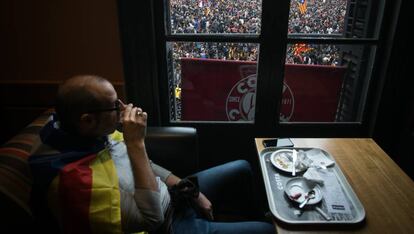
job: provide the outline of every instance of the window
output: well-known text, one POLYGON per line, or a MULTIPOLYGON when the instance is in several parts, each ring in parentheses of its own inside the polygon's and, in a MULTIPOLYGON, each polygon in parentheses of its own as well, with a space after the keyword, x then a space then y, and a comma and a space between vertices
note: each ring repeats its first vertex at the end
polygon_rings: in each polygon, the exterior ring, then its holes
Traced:
POLYGON ((166 48, 170 95, 175 95, 170 100, 170 121, 235 121, 254 122, 257 68, 259 45, 258 40, 261 28, 261 0, 236 0, 232 1, 190 0, 169 0, 167 25, 166 48))
MULTIPOLYGON (((225 1, 203 0, 170 0, 167 6, 166 33, 165 37, 170 95, 170 121, 233 121, 254 123, 257 89, 257 66, 261 42, 266 39, 261 38, 262 4, 260 0, 243 0, 225 1)), ((361 122, 370 78, 370 67, 375 55, 375 46, 367 45, 375 42, 376 29, 368 31, 369 19, 367 15, 368 1, 330 0, 291 0, 288 21, 283 86, 279 106, 279 114, 275 117, 281 122, 361 122)), ((278 33, 275 28, 273 33, 278 33)))
POLYGON ((375 89, 380 83, 389 48, 385 42, 392 29, 389 25, 398 13, 395 1, 341 0, 300 0, 282 1, 260 0, 159 0, 130 4, 120 2, 121 26, 129 23, 122 32, 125 52, 134 56, 124 56, 131 68, 128 88, 131 96, 137 89, 154 97, 149 106, 159 106, 154 112, 162 124, 176 125, 180 124, 217 127, 228 126, 246 128, 252 134, 274 132, 302 135, 316 129, 319 135, 367 134, 370 111, 375 110, 373 98, 377 94, 375 89), (147 39, 140 45, 132 43, 131 37, 141 38, 144 34, 147 39), (152 9, 138 17, 133 9, 143 8, 152 9), (140 88, 137 79, 143 79, 143 85, 151 84, 154 90, 140 88), (138 76, 135 72, 143 70, 151 72, 138 76), (153 53, 149 60, 146 52, 153 53), (135 30, 135 34, 124 36, 135 30))
POLYGON ((289 15, 285 73, 281 107, 281 122, 361 122, 371 77, 371 70, 375 57, 375 53, 378 43, 378 27, 381 23, 381 16, 383 6, 381 1, 373 2, 361 0, 291 0, 289 15))

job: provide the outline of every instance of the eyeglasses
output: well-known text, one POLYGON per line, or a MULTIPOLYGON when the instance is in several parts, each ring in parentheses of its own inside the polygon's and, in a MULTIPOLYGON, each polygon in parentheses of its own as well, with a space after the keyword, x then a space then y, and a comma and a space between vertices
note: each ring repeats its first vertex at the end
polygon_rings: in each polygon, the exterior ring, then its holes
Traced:
POLYGON ((117 111, 115 112, 120 113, 120 109, 121 103, 120 99, 117 99, 115 102, 115 107, 111 108, 105 108, 97 109, 86 111, 86 113, 97 113, 104 112, 117 111))

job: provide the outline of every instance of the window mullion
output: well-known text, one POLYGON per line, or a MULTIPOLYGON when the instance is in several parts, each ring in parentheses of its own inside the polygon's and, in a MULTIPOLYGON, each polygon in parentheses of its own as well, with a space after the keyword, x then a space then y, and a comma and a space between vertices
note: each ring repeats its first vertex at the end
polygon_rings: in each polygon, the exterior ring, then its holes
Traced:
POLYGON ((258 72, 256 101, 255 125, 259 135, 266 135, 271 134, 278 126, 278 122, 280 99, 282 97, 283 75, 285 61, 287 30, 290 1, 281 1, 263 0, 262 5, 262 23, 258 72))

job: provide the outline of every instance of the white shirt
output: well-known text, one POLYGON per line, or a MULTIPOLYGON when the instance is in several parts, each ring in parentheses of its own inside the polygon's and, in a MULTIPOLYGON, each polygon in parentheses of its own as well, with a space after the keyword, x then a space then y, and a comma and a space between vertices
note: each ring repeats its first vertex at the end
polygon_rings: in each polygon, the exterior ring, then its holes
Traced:
POLYGON ((124 142, 109 140, 108 147, 116 168, 117 174, 119 179, 119 183, 121 196, 121 219, 123 230, 126 232, 132 232, 153 230, 159 226, 163 222, 164 216, 170 202, 170 196, 165 181, 171 172, 151 162, 151 166, 156 177, 159 192, 146 189, 136 189, 134 185, 134 179, 131 164, 127 152, 126 146, 124 142))

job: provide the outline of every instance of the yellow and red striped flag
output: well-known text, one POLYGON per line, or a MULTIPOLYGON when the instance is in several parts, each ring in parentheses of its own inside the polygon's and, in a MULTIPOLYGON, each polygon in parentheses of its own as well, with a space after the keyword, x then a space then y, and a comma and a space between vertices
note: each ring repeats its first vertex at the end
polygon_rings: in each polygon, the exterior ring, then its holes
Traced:
POLYGON ((298 7, 301 14, 302 14, 306 13, 307 7, 307 1, 305 0, 298 0, 298 7))
MULTIPOLYGON (((103 146, 89 151, 74 151, 68 150, 58 151, 54 151, 44 159, 45 154, 39 155, 37 161, 32 161, 34 170, 38 166, 47 177, 53 177, 48 188, 46 193, 48 204, 54 214, 57 218, 61 228, 64 233, 83 233, 87 234, 98 233, 123 233, 121 219, 121 198, 117 172, 109 150, 103 146), (44 167, 51 162, 54 167, 44 167)), ((113 141, 123 141, 122 134, 117 131, 110 136, 113 141)), ((143 234, 147 232, 139 232, 143 234)))

